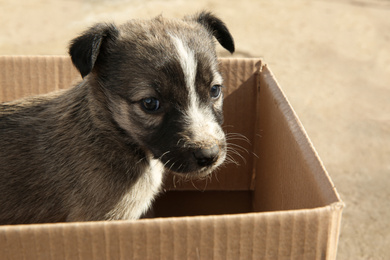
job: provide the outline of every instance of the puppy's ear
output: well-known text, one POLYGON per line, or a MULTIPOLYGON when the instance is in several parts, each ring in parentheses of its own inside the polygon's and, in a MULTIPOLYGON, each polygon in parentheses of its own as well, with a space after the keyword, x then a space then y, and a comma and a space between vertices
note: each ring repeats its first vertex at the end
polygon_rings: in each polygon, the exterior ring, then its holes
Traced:
POLYGON ((72 61, 74 65, 79 71, 83 78, 89 74, 92 70, 99 55, 104 44, 108 40, 114 40, 118 37, 119 33, 116 27, 112 24, 97 24, 88 30, 78 37, 72 40, 69 47, 69 53, 71 57, 72 61))
POLYGON ((226 26, 224 22, 222 22, 219 18, 215 17, 212 13, 203 11, 199 14, 195 16, 195 21, 196 21, 206 27, 218 41, 221 45, 231 53, 235 51, 234 41, 232 36, 226 26))

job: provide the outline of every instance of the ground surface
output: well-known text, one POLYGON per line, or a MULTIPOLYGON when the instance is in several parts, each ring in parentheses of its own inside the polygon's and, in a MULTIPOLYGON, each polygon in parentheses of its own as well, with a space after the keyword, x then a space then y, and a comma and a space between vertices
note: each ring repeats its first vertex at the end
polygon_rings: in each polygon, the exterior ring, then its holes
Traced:
POLYGON ((338 255, 338 259, 389 259, 390 255, 390 67, 390 1, 345 0, 337 1, 313 1, 297 0, 287 1, 243 0, 239 1, 225 0, 201 0, 195 1, 173 0, 160 1, 154 0, 84 0, 69 0, 65 1, 33 0, 22 1, 0 0, 0 54, 65 54, 69 40, 96 21, 114 21, 119 23, 131 18, 148 18, 161 14, 171 17, 181 17, 185 14, 204 9, 212 10, 227 23, 236 40, 237 53, 232 57, 262 57, 270 66, 301 120, 321 157, 346 205, 344 212, 338 255))

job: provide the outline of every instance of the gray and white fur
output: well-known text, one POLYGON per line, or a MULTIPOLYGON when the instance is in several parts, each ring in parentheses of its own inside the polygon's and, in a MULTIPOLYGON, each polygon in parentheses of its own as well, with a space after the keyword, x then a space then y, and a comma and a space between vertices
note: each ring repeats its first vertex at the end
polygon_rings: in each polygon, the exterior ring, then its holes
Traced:
POLYGON ((194 177, 203 177, 209 174, 224 162, 226 155, 226 138, 221 126, 223 120, 222 109, 222 77, 219 71, 215 47, 215 39, 230 52, 234 52, 233 38, 222 21, 210 13, 204 12, 181 20, 167 19, 160 16, 151 20, 132 20, 120 26, 112 24, 97 24, 72 41, 68 50, 72 61, 83 77, 83 82, 67 90, 0 104, 0 224, 131 219, 137 219, 148 209, 161 188, 164 177, 167 172, 194 177))

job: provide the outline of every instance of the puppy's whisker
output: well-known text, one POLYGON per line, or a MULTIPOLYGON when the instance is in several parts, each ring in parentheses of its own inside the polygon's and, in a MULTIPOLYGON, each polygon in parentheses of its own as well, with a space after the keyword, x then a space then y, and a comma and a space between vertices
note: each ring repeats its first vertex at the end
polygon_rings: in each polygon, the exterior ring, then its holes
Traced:
POLYGON ((239 163, 228 153, 226 156, 225 164, 233 163, 234 164, 238 166, 239 166, 239 163))
POLYGON ((142 158, 135 163, 137 165, 142 162, 142 161, 146 159, 146 157, 144 157, 142 158))
POLYGON ((183 166, 183 164, 181 164, 178 166, 178 170, 180 170, 183 166))
POLYGON ((226 164, 227 164, 231 163, 237 165, 235 166, 240 166, 240 162, 239 164, 233 157, 229 156, 230 157, 226 160, 226 164))
POLYGON ((167 160, 169 161, 165 162, 163 166, 165 167, 163 168, 167 167, 165 166, 169 164, 171 160, 167 160))
MULTIPOLYGON (((162 158, 167 154, 171 152, 169 151, 168 151, 164 153, 157 159, 162 160, 162 158)), ((164 164, 164 166, 165 166, 165 165, 164 164)))
POLYGON ((230 128, 228 127, 232 128, 235 126, 232 125, 226 125, 222 126, 223 130, 225 128, 230 128))
POLYGON ((248 149, 244 148, 244 147, 237 144, 231 143, 226 144, 231 148, 234 149, 245 152, 248 154, 249 154, 249 153, 248 149))
POLYGON ((249 140, 250 139, 245 136, 245 135, 238 133, 226 133, 226 137, 229 138, 237 138, 250 142, 249 140))
MULTIPOLYGON (((219 184, 219 182, 220 182, 218 178, 218 168, 214 173, 215 178, 219 184)), ((210 177, 210 182, 211 180, 211 175, 210 177)))
POLYGON ((185 143, 185 142, 184 138, 182 138, 178 140, 176 144, 178 147, 182 141, 183 142, 185 143))
POLYGON ((204 177, 205 183, 204 188, 203 186, 202 192, 206 191, 208 185, 208 181, 212 182, 211 181, 211 176, 208 175, 204 177))
POLYGON ((175 185, 177 184, 176 181, 176 175, 173 175, 173 180, 172 180, 174 188, 178 187, 175 185))
POLYGON ((191 178, 189 179, 192 185, 197 191, 201 191, 202 193, 202 190, 194 184, 193 180, 195 179, 191 178))
POLYGON ((246 160, 245 157, 240 154, 239 151, 238 152, 235 148, 228 146, 227 149, 227 156, 228 156, 235 161, 237 160, 234 160, 232 155, 236 155, 242 159, 245 164, 246 164, 246 160))
POLYGON ((245 165, 247 162, 244 156, 243 156, 237 151, 233 149, 231 149, 230 152, 234 154, 235 155, 236 155, 242 159, 245 165))
POLYGON ((176 162, 174 162, 170 165, 169 170, 170 172, 173 166, 174 166, 176 162))
POLYGON ((241 134, 237 133, 227 133, 226 135, 226 139, 229 140, 239 140, 247 142, 249 144, 250 144, 250 140, 245 136, 241 134))

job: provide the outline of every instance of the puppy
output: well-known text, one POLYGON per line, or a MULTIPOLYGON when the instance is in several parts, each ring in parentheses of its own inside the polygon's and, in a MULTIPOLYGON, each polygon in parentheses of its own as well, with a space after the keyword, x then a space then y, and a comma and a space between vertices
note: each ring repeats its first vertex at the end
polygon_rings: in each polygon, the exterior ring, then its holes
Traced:
POLYGON ((160 17, 150 20, 132 20, 121 26, 110 24, 97 24, 72 41, 68 50, 72 61, 83 77, 83 81, 73 88, 59 92, 6 103, 0 105, 0 224, 137 219, 148 209, 156 194, 160 191, 164 176, 168 172, 194 177, 203 177, 209 174, 224 162, 226 155, 226 137, 220 126, 223 120, 222 107, 222 77, 219 73, 214 38, 227 50, 234 53, 234 41, 225 24, 211 13, 204 12, 180 20, 170 20, 160 17))

